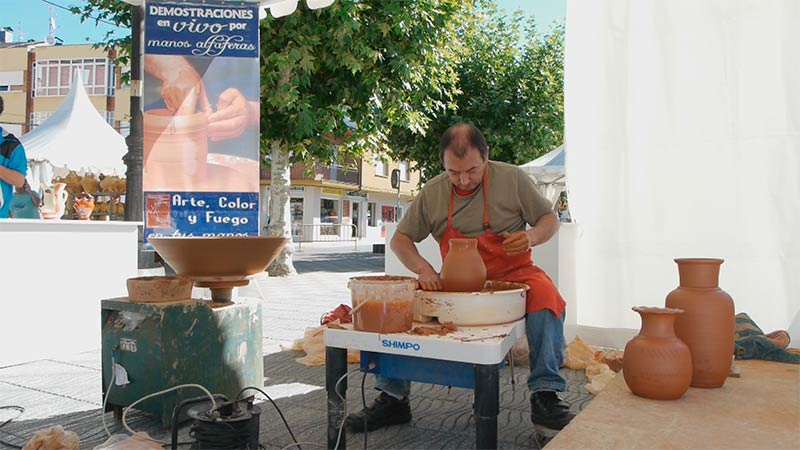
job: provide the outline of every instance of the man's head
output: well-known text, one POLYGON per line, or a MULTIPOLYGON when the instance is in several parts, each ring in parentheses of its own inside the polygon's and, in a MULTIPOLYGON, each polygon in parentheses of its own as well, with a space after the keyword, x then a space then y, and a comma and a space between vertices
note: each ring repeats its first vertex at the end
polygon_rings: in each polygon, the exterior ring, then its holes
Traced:
POLYGON ((465 190, 472 190, 478 187, 482 181, 483 175, 488 159, 488 146, 484 137, 478 128, 470 124, 460 123, 450 127, 444 132, 440 141, 439 149, 440 159, 452 183, 459 188, 465 190))

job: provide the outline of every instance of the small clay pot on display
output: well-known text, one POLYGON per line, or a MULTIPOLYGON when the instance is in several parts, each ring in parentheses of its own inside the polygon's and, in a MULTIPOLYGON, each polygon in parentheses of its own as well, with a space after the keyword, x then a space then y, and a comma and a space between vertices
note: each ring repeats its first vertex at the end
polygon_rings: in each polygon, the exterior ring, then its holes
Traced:
POLYGON ((634 307, 633 310, 640 314, 642 321, 640 333, 627 343, 624 351, 623 366, 623 374, 625 382, 634 394, 641 397, 658 400, 672 400, 680 398, 688 390, 692 377, 692 358, 688 345, 675 336, 674 327, 675 319, 683 313, 681 309, 648 307, 634 307))
POLYGON ((90 220, 93 211, 95 206, 94 197, 90 194, 84 192, 80 194, 76 195, 73 201, 73 208, 77 215, 78 220, 90 220))

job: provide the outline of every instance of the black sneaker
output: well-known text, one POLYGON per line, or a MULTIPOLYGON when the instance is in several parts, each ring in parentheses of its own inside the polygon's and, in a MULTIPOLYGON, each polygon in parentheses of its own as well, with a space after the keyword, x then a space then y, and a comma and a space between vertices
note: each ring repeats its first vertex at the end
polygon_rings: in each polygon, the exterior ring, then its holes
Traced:
POLYGON ((557 430, 563 429, 575 416, 567 404, 560 399, 554 391, 539 391, 531 394, 530 398, 531 406, 531 421, 536 425, 557 430))
POLYGON ((351 432, 364 432, 365 426, 365 416, 366 418, 366 427, 367 431, 372 431, 386 426, 407 423, 412 419, 408 397, 399 400, 383 392, 382 392, 367 408, 355 413, 349 414, 346 419, 346 425, 351 432))

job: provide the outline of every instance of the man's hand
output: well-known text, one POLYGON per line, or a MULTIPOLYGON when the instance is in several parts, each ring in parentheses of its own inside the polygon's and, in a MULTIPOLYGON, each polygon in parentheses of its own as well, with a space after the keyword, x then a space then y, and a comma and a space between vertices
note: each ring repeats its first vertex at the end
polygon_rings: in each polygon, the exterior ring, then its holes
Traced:
POLYGON ((530 236, 524 231, 520 230, 513 233, 503 232, 502 236, 504 239, 502 243, 504 251, 510 256, 521 254, 527 251, 531 245, 530 236))
POLYGON ((419 283, 422 289, 428 291, 441 291, 443 288, 439 274, 427 263, 426 266, 419 271, 418 278, 419 283))
POLYGON ((258 110, 252 111, 253 107, 247 100, 240 91, 234 88, 227 88, 220 96, 217 105, 217 111, 209 116, 209 125, 208 129, 209 137, 212 141, 216 141, 238 137, 248 126, 256 123, 258 119, 258 110))
POLYGON ((189 67, 182 70, 178 70, 167 75, 162 84, 162 96, 168 109, 172 111, 177 115, 184 115, 196 113, 199 104, 201 111, 210 112, 210 105, 201 78, 193 68, 189 67))

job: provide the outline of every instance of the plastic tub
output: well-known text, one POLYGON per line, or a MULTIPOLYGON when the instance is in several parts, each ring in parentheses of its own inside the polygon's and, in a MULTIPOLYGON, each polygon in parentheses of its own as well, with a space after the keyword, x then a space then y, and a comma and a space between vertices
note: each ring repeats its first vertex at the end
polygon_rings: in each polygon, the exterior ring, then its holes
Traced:
POLYGON ((410 277, 390 276, 365 276, 350 278, 348 285, 351 291, 351 298, 353 309, 353 322, 355 330, 380 333, 394 333, 411 331, 413 324, 413 315, 415 291, 417 283, 415 279, 410 277))

